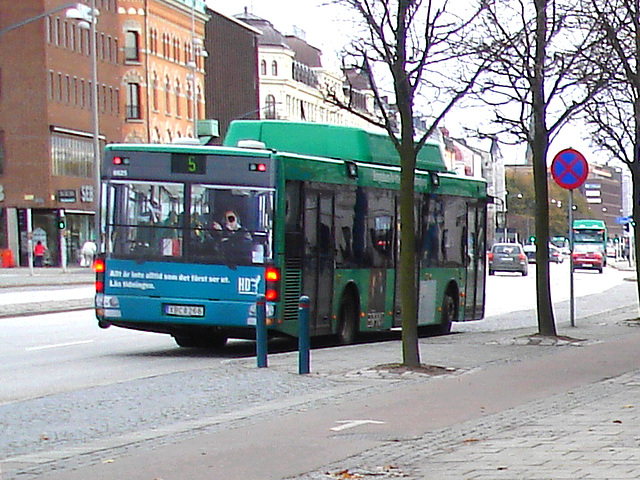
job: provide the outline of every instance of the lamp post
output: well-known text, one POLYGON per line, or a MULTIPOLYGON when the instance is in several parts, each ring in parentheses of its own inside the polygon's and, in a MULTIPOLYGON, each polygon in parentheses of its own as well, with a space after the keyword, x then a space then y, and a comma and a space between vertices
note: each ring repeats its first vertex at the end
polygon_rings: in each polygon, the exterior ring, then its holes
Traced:
POLYGON ((198 66, 197 59, 199 57, 205 58, 209 55, 204 48, 204 41, 200 38, 196 37, 195 28, 195 5, 197 0, 192 0, 191 11, 191 58, 187 64, 188 67, 191 68, 190 78, 187 79, 192 81, 193 127, 193 134, 194 138, 198 139, 198 111, 197 80, 197 70, 198 66))
POLYGON ((100 169, 101 157, 99 139, 98 92, 97 51, 97 33, 96 29, 99 13, 95 5, 95 0, 91 0, 91 7, 78 3, 74 8, 67 10, 66 14, 67 18, 78 20, 78 27, 89 31, 90 37, 90 49, 91 65, 92 87, 91 93, 92 101, 92 115, 94 170, 94 201, 95 207, 94 228, 95 242, 97 246, 97 252, 101 251, 100 211, 101 201, 101 182, 100 169))
MULTIPOLYGON (((81 4, 77 3, 69 3, 58 7, 54 8, 43 13, 26 19, 20 22, 8 26, 0 30, 0 37, 7 33, 38 20, 46 17, 54 13, 67 9, 66 13, 68 17, 70 11, 85 7, 81 4)), ((33 266, 33 242, 32 219, 32 209, 27 207, 26 212, 27 246, 28 252, 28 263, 30 270, 30 274, 34 275, 33 266)), ((61 246, 61 250, 66 248, 64 244, 64 238, 62 238, 61 246)), ((65 258, 66 251, 63 251, 61 258, 65 258)), ((63 260, 63 268, 66 268, 66 260, 63 260)))

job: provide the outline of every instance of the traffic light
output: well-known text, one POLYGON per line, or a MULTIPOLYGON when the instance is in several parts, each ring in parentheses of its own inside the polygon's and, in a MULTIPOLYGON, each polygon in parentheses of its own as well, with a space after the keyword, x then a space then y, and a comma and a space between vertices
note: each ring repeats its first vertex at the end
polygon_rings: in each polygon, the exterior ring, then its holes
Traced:
POLYGON ((532 234, 529 238, 529 242, 530 244, 534 244, 536 239, 537 238, 533 235, 532 234))
POLYGON ((62 230, 66 228, 66 219, 63 211, 58 213, 57 222, 57 228, 60 230, 62 230))

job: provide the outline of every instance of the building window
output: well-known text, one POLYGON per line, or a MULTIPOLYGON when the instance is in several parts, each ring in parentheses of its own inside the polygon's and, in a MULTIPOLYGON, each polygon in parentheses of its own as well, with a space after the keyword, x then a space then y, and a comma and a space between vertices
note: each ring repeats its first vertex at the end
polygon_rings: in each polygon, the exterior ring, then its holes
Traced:
POLYGON ((75 23, 74 23, 70 25, 69 34, 68 45, 69 43, 69 48, 71 51, 75 51, 76 47, 76 27, 75 23))
POLYGON ((272 95, 268 95, 266 96, 265 107, 265 118, 268 119, 276 119, 276 104, 275 97, 272 95))
POLYGON ((202 92, 200 86, 197 87, 196 104, 196 111, 198 115, 198 118, 203 119, 205 118, 204 105, 202 102, 202 92))
POLYGON ((173 56, 174 54, 174 60, 179 63, 180 61, 180 41, 177 37, 176 39, 175 37, 173 47, 174 51, 173 56))
POLYGON ((126 119, 141 119, 140 98, 140 87, 138 83, 127 83, 126 102, 126 119))
POLYGON ((155 112, 157 112, 159 107, 158 88, 158 82, 157 73, 154 72, 152 78, 152 107, 155 112))
POLYGON ((112 40, 111 36, 107 36, 107 39, 105 47, 106 51, 105 58, 106 60, 111 62, 112 60, 112 40))
POLYGON ((45 26, 46 24, 46 31, 47 41, 50 45, 53 41, 53 30, 52 26, 51 17, 47 16, 49 17, 46 17, 46 21, 45 26))
POLYGON ((61 22, 60 18, 56 18, 55 20, 54 27, 54 32, 55 44, 56 46, 60 46, 60 34, 61 22))
POLYGON ((262 75, 266 75, 267 71, 267 65, 265 60, 262 60, 260 64, 260 74, 262 75))
POLYGON ((180 100, 181 90, 180 83, 177 79, 176 81, 175 94, 175 113, 178 118, 181 114, 180 104, 180 100))
POLYGON ((79 101, 79 88, 78 79, 77 77, 73 77, 73 102, 74 106, 78 106, 80 102, 79 101))
POLYGON ((278 74, 278 66, 276 60, 273 60, 272 63, 271 68, 271 72, 272 76, 277 76, 278 74))
POLYGON ((124 51, 125 55, 125 61, 139 61, 139 36, 138 32, 129 30, 125 34, 125 47, 124 51))
POLYGON ((168 76, 165 80, 165 110, 166 114, 171 114, 171 85, 168 76))
POLYGON ((186 97, 187 105, 187 118, 192 119, 193 117, 193 101, 192 88, 191 83, 187 83, 187 93, 186 97))
POLYGON ((103 84, 102 87, 102 111, 105 112, 107 111, 108 99, 107 89, 106 85, 103 84))
POLYGON ((163 52, 163 57, 167 59, 169 58, 169 38, 167 34, 163 34, 162 39, 163 52))
POLYGON ((48 89, 49 99, 53 100, 54 98, 55 86, 54 88, 55 82, 55 75, 53 71, 49 69, 48 76, 48 89))
POLYGON ((4 172, 4 168, 5 148, 5 132, 0 130, 0 174, 1 176, 4 172))
POLYGON ((157 44, 157 30, 155 29, 151 29, 150 34, 150 53, 155 55, 158 53, 157 44))
POLYGON ((117 64, 118 62, 118 40, 116 37, 113 41, 113 50, 112 48, 113 56, 113 62, 117 64))
POLYGON ((58 134, 51 134, 51 154, 53 175, 60 176, 69 176, 87 178, 93 178, 93 143, 91 139, 58 134))

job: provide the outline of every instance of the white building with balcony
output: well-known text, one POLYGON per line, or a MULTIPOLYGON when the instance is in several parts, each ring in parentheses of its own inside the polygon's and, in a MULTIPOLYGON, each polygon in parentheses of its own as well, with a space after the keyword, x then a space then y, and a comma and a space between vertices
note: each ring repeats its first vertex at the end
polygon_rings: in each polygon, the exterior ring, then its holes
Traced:
MULTIPOLYGON (((245 9, 244 13, 236 15, 235 18, 263 32, 259 37, 258 59, 260 103, 260 118, 325 123, 354 126, 371 129, 371 124, 357 115, 331 104, 326 99, 327 92, 332 91, 336 93, 341 102, 348 103, 346 93, 351 92, 351 105, 363 114, 373 117, 374 108, 373 93, 370 89, 347 88, 348 80, 342 72, 325 69, 321 61, 321 51, 306 42, 301 35, 283 35, 268 21, 250 13, 245 9)), ((362 78, 358 83, 350 82, 352 86, 363 85, 362 78)))

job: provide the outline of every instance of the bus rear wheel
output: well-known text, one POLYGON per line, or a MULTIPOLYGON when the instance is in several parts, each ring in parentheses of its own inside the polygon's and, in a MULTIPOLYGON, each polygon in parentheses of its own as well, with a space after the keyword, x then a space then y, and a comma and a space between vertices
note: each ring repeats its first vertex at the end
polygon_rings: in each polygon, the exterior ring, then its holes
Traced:
POLYGON ((441 313, 441 321, 439 329, 439 333, 443 335, 451 333, 452 322, 456 319, 457 308, 455 299, 453 294, 449 291, 444 294, 441 313))
POLYGON ((352 344, 355 342, 358 334, 358 310, 355 302, 352 298, 348 297, 343 299, 340 305, 339 316, 339 320, 336 335, 339 343, 343 345, 352 344))

